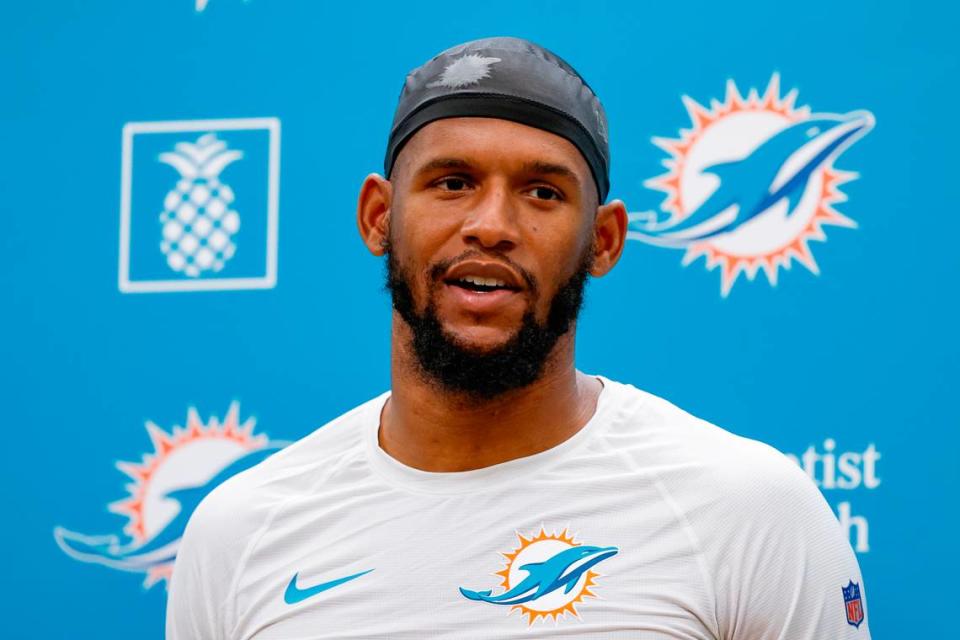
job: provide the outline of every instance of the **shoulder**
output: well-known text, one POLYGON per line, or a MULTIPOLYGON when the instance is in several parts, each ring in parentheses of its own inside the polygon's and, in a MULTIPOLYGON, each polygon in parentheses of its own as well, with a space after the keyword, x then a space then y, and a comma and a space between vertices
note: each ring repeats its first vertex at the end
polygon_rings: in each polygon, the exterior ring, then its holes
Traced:
POLYGON ((213 542, 218 545, 226 530, 234 541, 254 534, 264 523, 273 509, 288 498, 309 491, 316 481, 330 466, 360 452, 363 441, 365 419, 383 402, 383 396, 378 396, 327 423, 307 436, 281 449, 258 464, 227 479, 215 488, 200 502, 190 519, 187 530, 193 544, 213 542))
POLYGON ((610 438, 620 438, 616 445, 635 461, 636 468, 652 477, 697 551, 713 591, 721 637, 792 638, 806 640, 853 637, 843 615, 840 588, 851 581, 862 585, 862 576, 846 536, 818 488, 796 463, 766 444, 740 436, 695 417, 661 398, 630 388, 624 390, 625 406, 630 407, 625 419, 614 425, 610 438))
POLYGON ((619 418, 614 417, 608 436, 618 451, 626 452, 638 468, 654 476, 693 522, 718 510, 750 512, 752 520, 767 518, 773 520, 782 515, 788 519, 800 507, 822 515, 831 514, 819 491, 807 475, 792 461, 776 449, 762 442, 739 435, 692 415, 664 399, 627 385, 605 380, 612 385, 616 402, 622 409, 619 418))
POLYGON ((364 423, 383 400, 381 396, 335 419, 301 440, 273 454, 255 466, 232 476, 218 485, 203 498, 190 517, 178 546, 177 555, 169 592, 167 616, 168 638, 227 637, 235 616, 231 595, 247 554, 279 508, 290 498, 303 494, 315 486, 318 478, 343 462, 354 459, 362 449, 364 423))

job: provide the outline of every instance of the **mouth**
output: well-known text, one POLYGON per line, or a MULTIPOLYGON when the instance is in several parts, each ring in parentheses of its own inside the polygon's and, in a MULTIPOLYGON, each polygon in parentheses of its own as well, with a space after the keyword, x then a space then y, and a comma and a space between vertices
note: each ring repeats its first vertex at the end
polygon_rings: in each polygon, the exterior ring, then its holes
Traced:
POLYGON ((445 279, 445 284, 464 289, 468 291, 480 293, 488 293, 501 290, 510 291, 519 291, 519 287, 513 286, 502 280, 495 278, 486 278, 481 276, 467 275, 462 277, 454 279, 445 279))
POLYGON ((498 313, 504 311, 507 306, 519 303, 521 299, 520 293, 527 289, 524 285, 525 281, 514 269, 504 263, 479 260, 467 260, 458 263, 452 267, 443 275, 442 280, 456 305, 464 311, 481 314, 498 313))
POLYGON ((517 292, 523 289, 523 279, 512 267, 500 262, 492 262, 481 260, 464 260, 451 267, 443 276, 444 283, 456 287, 477 293, 488 293, 500 291, 517 292))

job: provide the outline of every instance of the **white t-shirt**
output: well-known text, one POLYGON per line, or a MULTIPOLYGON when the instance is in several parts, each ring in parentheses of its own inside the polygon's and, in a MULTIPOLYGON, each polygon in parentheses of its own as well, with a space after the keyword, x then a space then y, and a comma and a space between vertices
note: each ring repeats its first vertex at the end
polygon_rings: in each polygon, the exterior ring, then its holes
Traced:
POLYGON ((730 434, 634 387, 601 378, 604 386, 593 419, 569 440, 538 454, 469 472, 429 473, 404 466, 378 447, 377 432, 386 394, 369 401, 215 489, 194 512, 182 540, 170 588, 167 621, 167 640, 374 638, 624 638, 650 640, 868 640, 863 583, 855 557, 833 513, 809 478, 784 456, 766 445, 730 434))

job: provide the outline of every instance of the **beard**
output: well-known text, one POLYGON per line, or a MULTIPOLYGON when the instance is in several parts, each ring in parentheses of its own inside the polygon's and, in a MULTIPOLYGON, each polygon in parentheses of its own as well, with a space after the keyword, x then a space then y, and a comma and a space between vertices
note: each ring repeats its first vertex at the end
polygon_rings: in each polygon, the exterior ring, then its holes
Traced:
POLYGON ((585 286, 593 260, 592 246, 581 257, 575 273, 560 286, 550 302, 546 321, 540 324, 532 308, 539 297, 539 288, 534 277, 501 254, 497 256, 521 274, 531 297, 530 307, 524 314, 519 329, 503 345, 490 349, 473 349, 446 332, 437 316, 435 298, 438 288, 443 285, 442 276, 452 264, 468 257, 482 255, 479 251, 469 251, 454 259, 440 262, 430 267, 427 305, 422 313, 417 311, 411 288, 412 279, 389 248, 387 254, 387 289, 391 295, 393 307, 411 330, 413 336, 412 345, 419 369, 429 381, 436 383, 444 390, 464 396, 474 401, 490 400, 509 391, 526 387, 541 377, 547 360, 559 338, 569 332, 574 325, 583 304, 585 286))

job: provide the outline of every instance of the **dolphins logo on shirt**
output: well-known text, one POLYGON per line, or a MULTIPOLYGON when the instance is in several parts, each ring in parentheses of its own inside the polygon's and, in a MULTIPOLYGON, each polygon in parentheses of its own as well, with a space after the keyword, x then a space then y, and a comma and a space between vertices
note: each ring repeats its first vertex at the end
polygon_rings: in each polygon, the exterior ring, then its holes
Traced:
POLYGON ((795 259, 814 274, 820 273, 808 243, 812 240, 825 241, 825 224, 852 228, 857 225, 832 206, 846 199, 839 186, 856 178, 858 174, 834 168, 835 160, 874 127, 874 116, 868 111, 811 114, 809 107, 795 107, 796 89, 781 97, 779 75, 774 73, 762 98, 754 89, 744 98, 732 80, 728 81, 725 102, 712 101, 709 109, 686 96, 683 100, 691 119, 691 128, 682 130, 678 139, 654 138, 652 142, 672 156, 662 162, 670 171, 645 182, 647 187, 667 194, 660 211, 631 212, 628 237, 652 245, 685 250, 684 266, 704 255, 708 269, 721 268, 721 293, 726 297, 741 273, 752 281, 762 268, 771 285, 776 285, 779 268, 788 268, 795 259))
POLYGON ((147 587, 170 577, 179 544, 188 520, 203 498, 228 478, 259 463, 280 449, 286 443, 270 442, 265 434, 254 434, 254 418, 239 421, 239 404, 232 403, 222 423, 214 416, 204 424, 195 409, 188 409, 186 427, 175 427, 168 433, 150 421, 146 423, 147 431, 153 443, 154 451, 143 456, 141 463, 117 462, 118 469, 134 480, 127 485, 130 495, 107 506, 110 511, 129 518, 123 530, 126 540, 115 534, 87 535, 58 526, 54 530, 55 541, 64 553, 79 561, 98 564, 123 571, 144 573, 147 587))
POLYGON ((518 610, 527 616, 529 626, 539 619, 551 618, 557 620, 568 613, 579 617, 576 606, 588 597, 597 597, 591 590, 600 574, 593 570, 596 565, 618 553, 618 547, 585 545, 579 543, 565 530, 548 534, 542 526, 539 532, 529 537, 517 533, 519 545, 511 552, 502 554, 507 560, 506 568, 496 574, 502 577, 503 592, 493 596, 493 589, 477 590, 460 587, 460 593, 468 600, 508 606, 511 611, 518 610))

